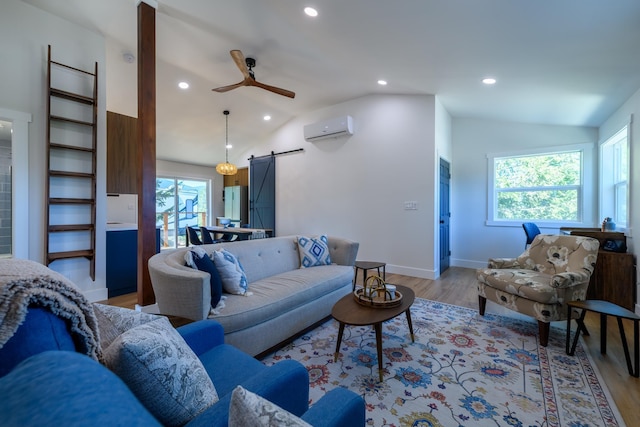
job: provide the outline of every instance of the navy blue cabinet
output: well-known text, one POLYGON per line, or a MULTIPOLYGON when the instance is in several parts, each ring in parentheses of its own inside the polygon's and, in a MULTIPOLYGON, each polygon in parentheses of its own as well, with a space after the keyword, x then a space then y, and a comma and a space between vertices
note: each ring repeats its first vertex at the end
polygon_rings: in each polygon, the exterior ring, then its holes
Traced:
MULTIPOLYGON (((137 229, 113 229, 107 231, 106 252, 106 277, 108 293, 109 298, 125 294, 137 292, 137 229)), ((160 230, 156 229, 156 253, 160 252, 160 230)))

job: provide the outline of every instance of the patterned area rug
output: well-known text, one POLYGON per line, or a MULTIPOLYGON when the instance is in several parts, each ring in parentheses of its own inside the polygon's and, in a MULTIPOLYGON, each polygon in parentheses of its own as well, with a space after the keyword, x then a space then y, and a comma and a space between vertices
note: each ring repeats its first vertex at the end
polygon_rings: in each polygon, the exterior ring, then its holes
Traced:
POLYGON ((537 324, 533 321, 489 314, 483 317, 474 310, 416 298, 411 310, 416 342, 411 342, 405 316, 401 315, 383 324, 383 350, 384 382, 379 382, 374 331, 372 327, 346 326, 338 360, 334 362, 338 323, 333 319, 262 360, 268 365, 283 359, 296 359, 306 366, 310 375, 310 398, 312 403, 333 387, 345 387, 362 395, 366 401, 368 426, 571 426, 624 426, 624 422, 598 373, 579 343, 574 357, 565 355, 565 329, 552 327, 548 348, 538 346, 537 324))

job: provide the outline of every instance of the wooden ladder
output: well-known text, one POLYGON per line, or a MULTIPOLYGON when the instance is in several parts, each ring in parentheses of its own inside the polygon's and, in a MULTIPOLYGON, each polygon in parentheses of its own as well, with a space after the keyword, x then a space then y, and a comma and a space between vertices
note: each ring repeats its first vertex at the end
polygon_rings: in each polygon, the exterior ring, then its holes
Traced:
POLYGON ((45 246, 47 266, 57 260, 76 258, 86 258, 90 264, 90 276, 95 282, 96 193, 96 165, 98 66, 97 61, 93 72, 84 71, 52 60, 50 44, 48 50, 47 78, 48 82, 46 139, 47 181, 45 188, 46 214, 45 246))

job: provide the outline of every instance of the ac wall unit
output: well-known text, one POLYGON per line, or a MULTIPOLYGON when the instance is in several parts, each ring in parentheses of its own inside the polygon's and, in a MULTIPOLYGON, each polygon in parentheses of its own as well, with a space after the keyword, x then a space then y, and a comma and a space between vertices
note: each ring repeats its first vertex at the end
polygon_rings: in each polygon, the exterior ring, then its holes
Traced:
POLYGON ((337 138, 346 135, 353 135, 353 125, 351 116, 348 115, 322 121, 304 126, 304 139, 311 142, 328 138, 337 138))

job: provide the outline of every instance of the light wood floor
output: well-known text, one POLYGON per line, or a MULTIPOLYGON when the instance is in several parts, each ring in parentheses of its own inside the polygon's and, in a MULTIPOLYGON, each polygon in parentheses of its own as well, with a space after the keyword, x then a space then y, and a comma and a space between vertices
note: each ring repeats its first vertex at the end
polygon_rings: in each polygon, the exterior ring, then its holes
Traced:
MULTIPOLYGON (((599 315, 590 312, 586 315, 585 322, 591 336, 585 337, 586 349, 596 364, 625 422, 629 426, 638 425, 638 409, 640 405, 640 379, 630 376, 627 369, 616 321, 612 319, 608 320, 607 341, 607 355, 600 355, 600 336, 599 315)), ((438 280, 432 280, 392 274, 387 274, 387 282, 403 285, 412 288, 418 297, 454 305, 477 309, 478 303, 476 288, 475 270, 456 267, 451 267, 438 280)), ((129 308, 134 308, 136 301, 136 294, 131 294, 109 299, 106 303, 129 308)), ((487 313, 513 315, 513 312, 488 301, 487 306, 487 313)), ((633 353, 633 326, 631 322, 624 321, 625 329, 630 348, 633 353)), ((181 323, 180 319, 172 319, 172 324, 177 325, 181 323)), ((562 322, 555 325, 565 328, 566 323, 562 322)), ((575 332, 575 323, 572 328, 575 332)))

